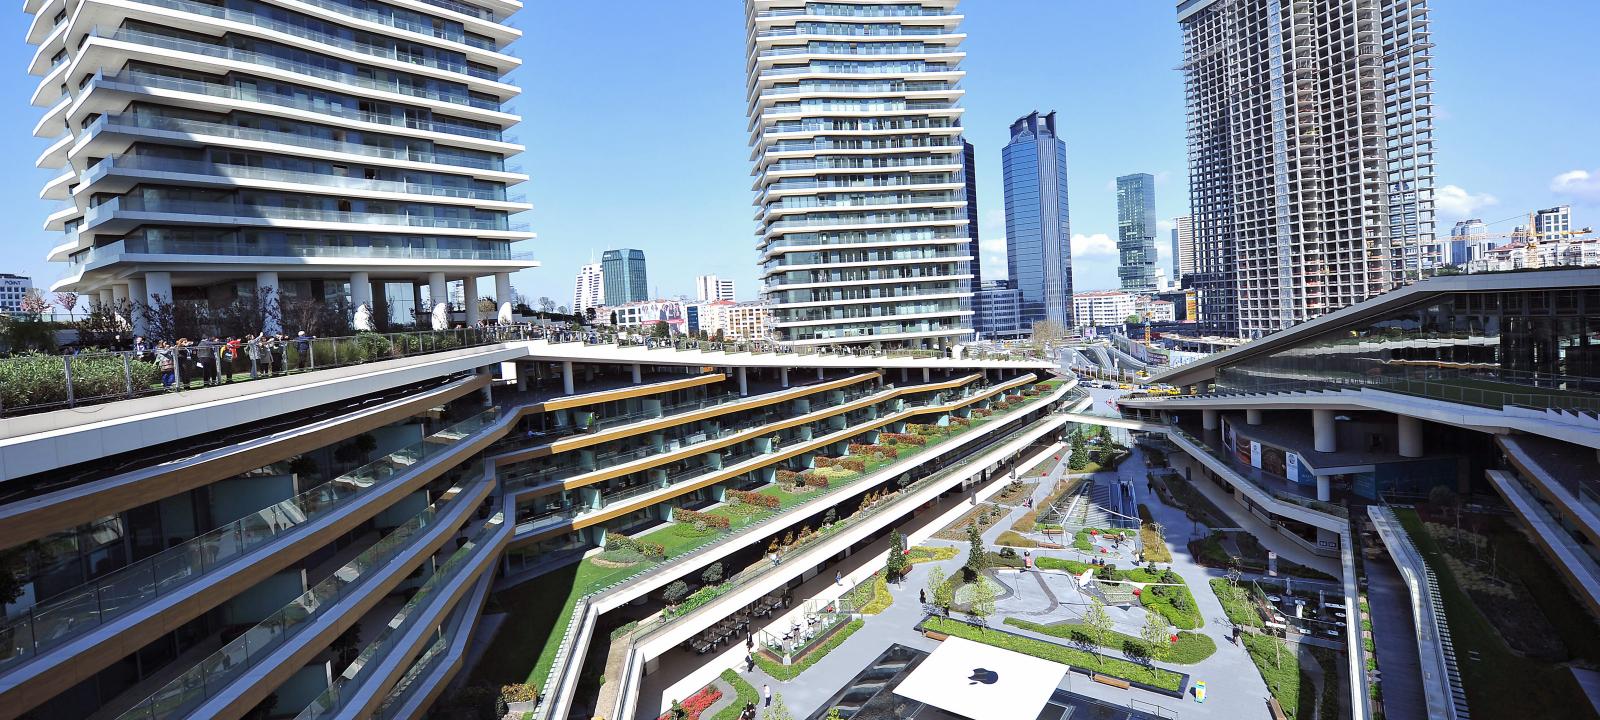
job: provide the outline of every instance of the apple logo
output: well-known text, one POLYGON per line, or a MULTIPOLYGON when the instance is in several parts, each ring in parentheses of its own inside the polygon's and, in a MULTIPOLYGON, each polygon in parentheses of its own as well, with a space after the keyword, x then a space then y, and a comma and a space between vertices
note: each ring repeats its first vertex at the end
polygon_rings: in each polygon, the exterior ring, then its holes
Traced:
POLYGON ((969 678, 969 684, 976 684, 980 683, 990 685, 995 684, 998 680, 998 674, 994 671, 982 668, 975 668, 969 678))

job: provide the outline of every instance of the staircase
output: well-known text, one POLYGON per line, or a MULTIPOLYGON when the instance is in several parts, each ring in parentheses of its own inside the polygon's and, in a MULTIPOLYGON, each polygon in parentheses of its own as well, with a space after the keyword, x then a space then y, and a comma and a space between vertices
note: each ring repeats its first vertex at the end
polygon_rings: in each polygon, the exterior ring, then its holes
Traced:
MULTIPOLYGON (((1448 624, 1441 622, 1437 627, 1439 641, 1445 660, 1452 701, 1455 711, 1455 717, 1459 720, 1470 720, 1470 715, 1448 624)), ((1445 618, 1444 607, 1438 588, 1436 576, 1432 569, 1428 568, 1425 572, 1428 599, 1437 618, 1445 618)))

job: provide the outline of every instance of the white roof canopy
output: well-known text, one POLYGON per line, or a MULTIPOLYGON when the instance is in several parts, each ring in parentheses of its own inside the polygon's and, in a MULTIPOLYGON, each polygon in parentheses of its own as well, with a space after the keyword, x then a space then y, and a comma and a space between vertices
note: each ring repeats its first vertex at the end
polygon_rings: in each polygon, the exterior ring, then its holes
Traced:
POLYGON ((1068 666, 1007 650, 951 636, 899 684, 895 694, 974 720, 1015 720, 1037 717, 1068 671, 1068 666))

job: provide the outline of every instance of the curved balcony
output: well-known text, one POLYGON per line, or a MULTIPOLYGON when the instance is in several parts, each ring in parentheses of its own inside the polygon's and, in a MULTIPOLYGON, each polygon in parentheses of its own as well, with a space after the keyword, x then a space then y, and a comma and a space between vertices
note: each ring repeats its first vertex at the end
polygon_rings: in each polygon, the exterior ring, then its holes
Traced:
MULTIPOLYGON (((138 3, 196 14, 253 26, 289 35, 317 43, 376 57, 453 72, 465 74, 483 79, 500 82, 498 74, 464 65, 444 63, 432 58, 415 57, 401 54, 392 49, 358 43, 348 39, 265 17, 252 13, 215 6, 190 0, 131 0, 138 3)), ((436 0, 443 3, 449 0, 436 0)))
POLYGON ((287 132, 238 127, 229 124, 149 115, 138 113, 102 115, 83 133, 86 138, 108 131, 152 131, 221 137, 245 141, 281 144, 293 150, 320 150, 401 161, 432 164, 497 172, 516 172, 515 168, 507 166, 501 158, 478 158, 445 154, 424 150, 384 147, 323 139, 287 132))
POLYGON ((308 63, 294 61, 269 54, 135 30, 121 29, 103 35, 97 28, 86 37, 122 42, 164 50, 201 55, 208 57, 266 67, 369 90, 398 94, 436 102, 468 106, 479 109, 501 112, 500 102, 474 98, 467 94, 446 93, 424 87, 412 87, 397 80, 386 82, 370 77, 332 70, 308 63))
MULTIPOLYGON (((527 226, 521 223, 509 224, 503 216, 494 219, 455 218, 269 206, 245 203, 216 202, 141 198, 129 196, 112 199, 92 208, 86 213, 84 226, 87 230, 124 213, 180 215, 194 216, 191 222, 231 224, 240 219, 250 219, 350 224, 492 232, 523 232, 527 226)), ((172 221, 185 221, 174 217, 172 221)))
POLYGON ((456 135, 506 143, 500 131, 476 128, 386 114, 380 114, 330 105, 299 96, 284 95, 251 88, 177 78, 139 71, 126 71, 113 75, 96 74, 90 85, 107 89, 143 95, 151 94, 152 89, 189 93, 226 100, 263 104, 367 123, 451 135, 456 135))
POLYGON ((320 186, 338 190, 350 190, 497 202, 524 203, 523 196, 508 196, 503 186, 488 188, 450 186, 349 177, 322 173, 286 170, 198 161, 180 160, 154 156, 120 155, 105 158, 82 174, 81 184, 85 187, 108 175, 142 173, 173 173, 222 180, 252 180, 320 186))

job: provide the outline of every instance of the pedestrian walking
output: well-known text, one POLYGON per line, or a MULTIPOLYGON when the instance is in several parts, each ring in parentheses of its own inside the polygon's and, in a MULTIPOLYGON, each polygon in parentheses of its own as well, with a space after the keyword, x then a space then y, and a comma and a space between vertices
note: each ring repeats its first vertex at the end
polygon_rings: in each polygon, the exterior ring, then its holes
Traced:
POLYGON ((157 364, 160 370, 162 384, 164 389, 171 390, 174 382, 174 373, 175 361, 171 350, 164 341, 158 341, 155 351, 157 364))
POLYGON ((919 604, 927 605, 926 593, 926 589, 919 589, 919 604))
POLYGON ((769 707, 771 706, 772 698, 772 692, 769 684, 763 684, 763 690, 764 706, 769 707))
POLYGON ((838 571, 836 571, 836 585, 842 586, 842 574, 838 571))
POLYGON ((261 337, 258 333, 254 335, 247 335, 245 343, 246 349, 246 354, 250 363, 250 378, 254 380, 259 378, 259 372, 262 355, 261 337))

